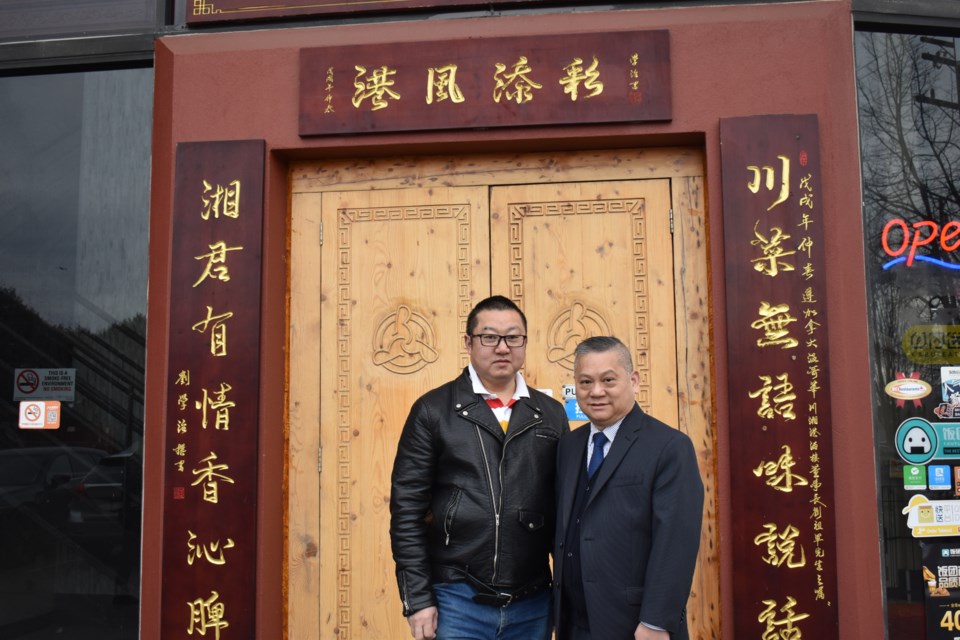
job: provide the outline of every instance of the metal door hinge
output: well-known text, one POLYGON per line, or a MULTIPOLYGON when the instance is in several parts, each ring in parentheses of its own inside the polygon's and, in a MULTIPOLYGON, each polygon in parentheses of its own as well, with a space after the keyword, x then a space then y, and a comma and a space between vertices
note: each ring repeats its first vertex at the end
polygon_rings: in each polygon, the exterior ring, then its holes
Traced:
POLYGON ((322 248, 324 238, 323 237, 323 224, 322 220, 319 224, 319 239, 320 245, 322 248))
POLYGON ((318 448, 318 474, 322 474, 322 446, 321 446, 319 447, 318 448))
POLYGON ((669 211, 669 225, 670 233, 673 234, 674 232, 674 212, 672 208, 669 211))

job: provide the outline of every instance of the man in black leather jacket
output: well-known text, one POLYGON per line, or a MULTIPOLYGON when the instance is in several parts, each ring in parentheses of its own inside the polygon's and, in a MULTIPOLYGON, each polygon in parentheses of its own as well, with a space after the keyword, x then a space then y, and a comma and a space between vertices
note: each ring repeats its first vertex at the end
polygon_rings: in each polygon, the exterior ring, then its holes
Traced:
POLYGON ((421 396, 413 405, 400 438, 392 476, 390 532, 400 594, 413 637, 417 640, 455 637, 476 640, 546 640, 550 634, 550 573, 548 561, 554 528, 555 455, 559 438, 570 431, 562 404, 527 385, 519 371, 525 359, 526 317, 511 300, 498 295, 479 302, 469 315, 464 343, 471 362, 458 378, 421 396))

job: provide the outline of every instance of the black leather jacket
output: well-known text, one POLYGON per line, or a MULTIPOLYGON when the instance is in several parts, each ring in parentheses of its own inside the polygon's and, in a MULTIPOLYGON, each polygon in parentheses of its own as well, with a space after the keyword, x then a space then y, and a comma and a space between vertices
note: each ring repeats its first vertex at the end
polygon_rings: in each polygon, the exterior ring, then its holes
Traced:
POLYGON ((521 398, 513 407, 506 436, 486 403, 473 390, 467 368, 460 377, 423 395, 413 406, 402 431, 392 474, 390 534, 404 616, 437 604, 431 588, 434 583, 466 581, 468 576, 503 593, 513 593, 538 582, 547 585, 550 577, 548 561, 554 528, 554 490, 556 450, 560 437, 570 431, 562 404, 530 387, 530 398, 521 398))

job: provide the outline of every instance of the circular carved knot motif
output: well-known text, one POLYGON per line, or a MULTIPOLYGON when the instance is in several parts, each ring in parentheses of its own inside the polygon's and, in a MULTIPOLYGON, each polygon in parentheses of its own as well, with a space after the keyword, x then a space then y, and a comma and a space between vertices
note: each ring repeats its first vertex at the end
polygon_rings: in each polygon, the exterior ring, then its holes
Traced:
POLYGON ((438 353, 435 346, 435 331, 426 317, 404 305, 400 305, 396 311, 386 316, 380 323, 375 333, 373 359, 374 364, 397 374, 413 374, 438 359, 438 353))
POLYGON ((574 301, 568 308, 559 312, 550 325, 547 335, 547 358, 552 363, 558 364, 568 370, 573 371, 574 365, 574 351, 577 345, 583 340, 590 337, 602 335, 610 335, 609 325, 600 312, 578 301, 574 301))

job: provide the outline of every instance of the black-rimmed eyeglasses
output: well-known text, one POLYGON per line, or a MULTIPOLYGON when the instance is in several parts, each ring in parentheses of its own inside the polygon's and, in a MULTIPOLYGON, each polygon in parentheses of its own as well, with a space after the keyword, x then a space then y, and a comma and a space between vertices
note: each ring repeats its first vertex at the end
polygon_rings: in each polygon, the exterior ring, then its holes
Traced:
POLYGON ((474 334, 469 337, 479 339, 481 346, 497 348, 502 340, 509 348, 516 348, 521 347, 525 345, 527 337, 526 335, 505 335, 503 336, 495 334, 474 334))

